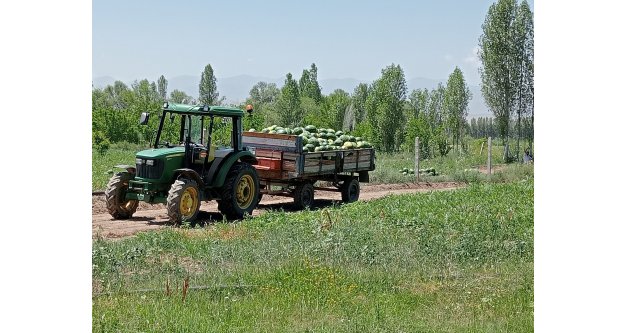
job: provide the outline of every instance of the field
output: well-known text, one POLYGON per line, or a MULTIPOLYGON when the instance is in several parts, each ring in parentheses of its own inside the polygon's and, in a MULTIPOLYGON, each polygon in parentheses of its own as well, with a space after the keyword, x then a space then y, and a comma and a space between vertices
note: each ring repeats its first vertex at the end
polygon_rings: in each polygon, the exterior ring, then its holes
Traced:
MULTIPOLYGON (((468 145, 468 152, 464 154, 458 154, 453 151, 443 158, 439 156, 428 160, 422 160, 419 168, 434 168, 439 176, 422 176, 420 181, 439 182, 453 181, 466 182, 486 181, 487 179, 483 172, 479 172, 478 167, 485 168, 487 161, 487 154, 486 145, 482 148, 480 140, 472 139, 468 145)), ((104 190, 111 174, 107 172, 113 170, 113 166, 121 164, 134 165, 135 153, 146 148, 137 145, 127 144, 115 144, 103 156, 94 151, 92 161, 92 190, 97 191, 104 190)), ((398 171, 403 168, 414 168, 414 153, 404 152, 392 153, 377 153, 376 160, 376 170, 370 174, 372 184, 402 183, 415 181, 415 177, 410 175, 403 175, 398 171)), ((507 173, 496 174, 491 181, 507 181, 527 178, 529 169, 517 166, 512 167, 507 173)), ((503 165, 503 147, 495 140, 493 144, 493 165, 503 165)))
POLYGON ((115 241, 95 239, 92 252, 93 290, 93 332, 186 332, 209 331, 238 332, 414 332, 421 331, 452 332, 476 332, 491 331, 526 332, 533 330, 533 174, 524 171, 527 175, 524 179, 505 183, 474 183, 463 189, 387 197, 375 200, 300 212, 269 211, 259 216, 237 222, 218 223, 194 228, 170 228, 140 233, 136 236, 115 241), (182 287, 187 278, 189 288, 182 287))

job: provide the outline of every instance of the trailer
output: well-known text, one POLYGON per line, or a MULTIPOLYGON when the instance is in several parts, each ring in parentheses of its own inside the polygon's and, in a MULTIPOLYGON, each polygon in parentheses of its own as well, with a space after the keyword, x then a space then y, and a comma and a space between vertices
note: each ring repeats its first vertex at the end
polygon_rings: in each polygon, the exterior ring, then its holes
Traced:
POLYGON ((257 159, 256 170, 259 178, 260 192, 259 203, 263 194, 293 197, 295 206, 300 209, 311 207, 314 201, 314 191, 327 191, 340 192, 343 202, 347 203, 357 201, 360 193, 360 183, 369 182, 369 172, 375 170, 375 152, 373 148, 347 149, 312 152, 304 151, 302 137, 295 135, 262 133, 256 132, 242 132, 242 142, 245 147, 254 154, 257 159))

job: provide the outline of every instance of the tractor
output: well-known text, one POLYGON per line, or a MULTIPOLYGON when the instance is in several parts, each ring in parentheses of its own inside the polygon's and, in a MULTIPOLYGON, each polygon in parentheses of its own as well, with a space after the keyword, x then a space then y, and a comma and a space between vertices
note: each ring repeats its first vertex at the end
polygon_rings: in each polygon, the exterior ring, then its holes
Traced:
MULTIPOLYGON (((135 213, 140 201, 152 204, 162 203, 166 205, 170 223, 177 224, 195 221, 202 201, 217 200, 219 212, 229 219, 241 219, 247 214, 251 214, 259 200, 259 182, 256 169, 252 166, 258 162, 253 153, 242 145, 242 121, 245 111, 235 108, 219 106, 177 104, 165 102, 162 108, 153 147, 136 153, 135 165, 119 165, 115 167, 124 170, 112 176, 105 192, 107 210, 114 219, 129 219, 135 213), (231 126, 230 144, 218 147, 213 142, 213 134, 215 125, 231 126), (177 142, 171 143, 163 140, 166 133, 171 138, 177 138, 177 142), (208 121, 208 132, 204 129, 208 121)), ((140 125, 147 125, 149 121, 149 112, 141 113, 140 125)), ((252 106, 248 104, 247 111, 251 116, 253 111, 252 106)))

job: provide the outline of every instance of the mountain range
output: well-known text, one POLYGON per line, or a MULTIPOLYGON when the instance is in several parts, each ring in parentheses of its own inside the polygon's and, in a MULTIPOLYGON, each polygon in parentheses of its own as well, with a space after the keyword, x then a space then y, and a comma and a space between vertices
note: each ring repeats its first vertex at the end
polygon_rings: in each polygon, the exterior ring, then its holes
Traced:
MULTIPOLYGON (((253 85, 261 81, 270 83, 274 83, 280 88, 284 83, 285 78, 274 78, 246 75, 232 76, 234 77, 217 78, 217 85, 220 96, 226 96, 226 103, 239 103, 245 100, 249 96, 249 92, 253 85)), ((200 76, 188 75, 181 75, 168 78, 168 93, 176 89, 184 92, 193 97, 197 97, 198 88, 200 80, 200 76)), ((326 95, 337 89, 341 89, 351 94, 356 86, 360 83, 372 83, 365 80, 360 80, 353 78, 333 78, 329 79, 318 80, 323 94, 326 95)), ((473 97, 469 103, 468 118, 487 117, 493 117, 492 113, 488 109, 482 96, 479 86, 468 85, 473 97)), ((435 89, 439 82, 445 82, 445 80, 439 80, 417 77, 406 81, 409 92, 415 89, 435 89)), ((110 76, 94 77, 92 83, 95 88, 102 88, 114 83, 116 79, 110 76)), ((131 82, 124 82, 129 85, 131 82)))

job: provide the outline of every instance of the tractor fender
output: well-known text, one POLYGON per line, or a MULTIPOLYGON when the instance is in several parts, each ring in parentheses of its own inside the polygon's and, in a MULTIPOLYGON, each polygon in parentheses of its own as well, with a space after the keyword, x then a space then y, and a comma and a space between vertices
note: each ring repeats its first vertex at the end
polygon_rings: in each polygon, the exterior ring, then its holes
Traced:
POLYGON ((133 179, 134 178, 134 174, 136 174, 136 168, 135 166, 127 165, 115 165, 114 168, 120 169, 124 169, 129 173, 133 175, 133 179))
POLYGON ((178 169, 174 170, 174 179, 178 179, 182 177, 188 178, 194 180, 200 188, 204 188, 204 183, 201 176, 195 170, 187 168, 180 168, 182 169, 178 169))
POLYGON ((253 165, 257 164, 257 160, 255 156, 249 151, 240 151, 238 152, 233 152, 226 156, 223 161, 219 166, 219 170, 216 176, 212 180, 211 187, 222 187, 225 181, 227 175, 233 165, 240 160, 241 162, 245 162, 253 165))

